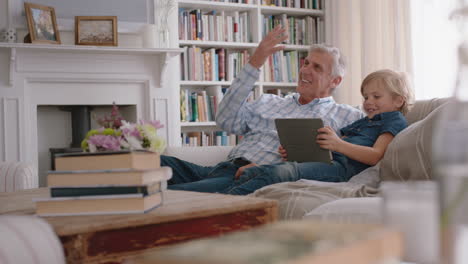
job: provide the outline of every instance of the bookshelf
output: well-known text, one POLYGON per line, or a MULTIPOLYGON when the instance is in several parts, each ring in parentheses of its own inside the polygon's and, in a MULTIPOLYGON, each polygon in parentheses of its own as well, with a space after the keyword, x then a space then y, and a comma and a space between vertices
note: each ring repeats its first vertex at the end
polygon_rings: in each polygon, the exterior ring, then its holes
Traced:
MULTIPOLYGON (((325 8, 322 0, 287 0, 277 1, 289 6, 278 6, 266 5, 276 0, 250 0, 238 1, 247 3, 232 3, 227 0, 212 1, 206 0, 178 0, 179 37, 178 46, 183 49, 180 62, 180 84, 181 120, 180 125, 181 137, 180 146, 194 145, 183 137, 193 132, 202 133, 216 133, 219 129, 214 121, 215 107, 220 101, 220 97, 226 91, 237 74, 252 54, 265 34, 276 24, 288 25, 291 38, 285 45, 285 49, 269 61, 261 69, 260 80, 255 83, 255 88, 249 100, 254 100, 264 93, 286 94, 294 91, 297 84, 298 71, 302 58, 306 57, 309 45, 313 43, 324 42, 324 26, 325 8), (202 105, 202 110, 193 108, 192 102, 198 103, 205 99, 205 106, 202 105), (303 8, 305 4, 309 6, 317 5, 321 9, 303 8), (205 108, 205 118, 192 112, 202 112, 205 108), (307 35, 303 32, 310 32, 313 26, 313 35, 307 35), (220 68, 221 64, 225 65, 224 72, 220 68)), ((228 145, 234 144, 240 140, 228 135, 228 145)), ((197 143, 201 142, 199 136, 197 143)))

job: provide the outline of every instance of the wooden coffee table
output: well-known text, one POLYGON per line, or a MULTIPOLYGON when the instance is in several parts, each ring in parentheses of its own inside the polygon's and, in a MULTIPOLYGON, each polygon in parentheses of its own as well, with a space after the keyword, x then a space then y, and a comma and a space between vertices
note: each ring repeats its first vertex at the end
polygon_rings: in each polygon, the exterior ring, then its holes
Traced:
MULTIPOLYGON (((167 190, 164 197, 164 205, 146 214, 122 215, 84 216, 44 217, 51 225, 63 244, 68 263, 118 263, 125 257, 139 253, 146 249, 173 244, 194 239, 217 235, 238 230, 244 230, 277 220, 277 201, 244 196, 235 196, 194 192, 174 191, 167 190)), ((34 189, 7 193, 0 193, 0 214, 35 214, 33 198, 46 197, 50 194, 47 188, 34 189)))

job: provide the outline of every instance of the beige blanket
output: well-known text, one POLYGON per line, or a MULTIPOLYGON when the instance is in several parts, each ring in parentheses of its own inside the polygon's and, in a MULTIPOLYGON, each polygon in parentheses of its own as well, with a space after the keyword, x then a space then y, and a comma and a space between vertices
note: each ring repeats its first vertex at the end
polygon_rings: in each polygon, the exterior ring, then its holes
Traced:
POLYGON ((372 167, 353 177, 350 182, 333 183, 308 180, 302 180, 295 182, 287 182, 275 184, 262 188, 251 194, 253 196, 277 200, 279 204, 279 219, 285 220, 294 219, 300 219, 305 215, 317 207, 328 202, 343 198, 360 197, 373 197, 377 195, 378 191, 377 187, 380 179, 378 175, 379 167, 372 167))

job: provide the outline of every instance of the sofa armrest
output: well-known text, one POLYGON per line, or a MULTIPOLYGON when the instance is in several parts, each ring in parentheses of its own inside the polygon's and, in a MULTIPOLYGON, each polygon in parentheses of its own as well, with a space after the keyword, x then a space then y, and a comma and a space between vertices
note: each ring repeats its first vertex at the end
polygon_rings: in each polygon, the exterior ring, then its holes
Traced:
POLYGON ((29 263, 65 264, 64 250, 60 241, 53 229, 45 220, 38 217, 32 216, 2 215, 0 218, 0 263, 4 264, 29 263))
POLYGON ((231 146, 208 146, 204 147, 167 147, 163 155, 167 155, 176 157, 180 159, 204 166, 212 166, 226 160, 229 153, 233 147, 231 146))
POLYGON ((8 192, 25 189, 38 188, 38 175, 36 169, 32 166, 23 162, 0 162, 0 192, 8 192))

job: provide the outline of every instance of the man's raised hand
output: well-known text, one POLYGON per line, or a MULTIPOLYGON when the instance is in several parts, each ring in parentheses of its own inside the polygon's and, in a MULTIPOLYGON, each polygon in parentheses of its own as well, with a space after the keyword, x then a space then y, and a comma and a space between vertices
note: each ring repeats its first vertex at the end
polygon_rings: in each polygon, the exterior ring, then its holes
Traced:
POLYGON ((249 63, 254 67, 258 69, 263 65, 269 56, 278 51, 284 49, 284 45, 277 45, 279 44, 288 38, 288 36, 285 29, 278 25, 269 33, 265 37, 259 44, 254 53, 251 57, 249 63))

